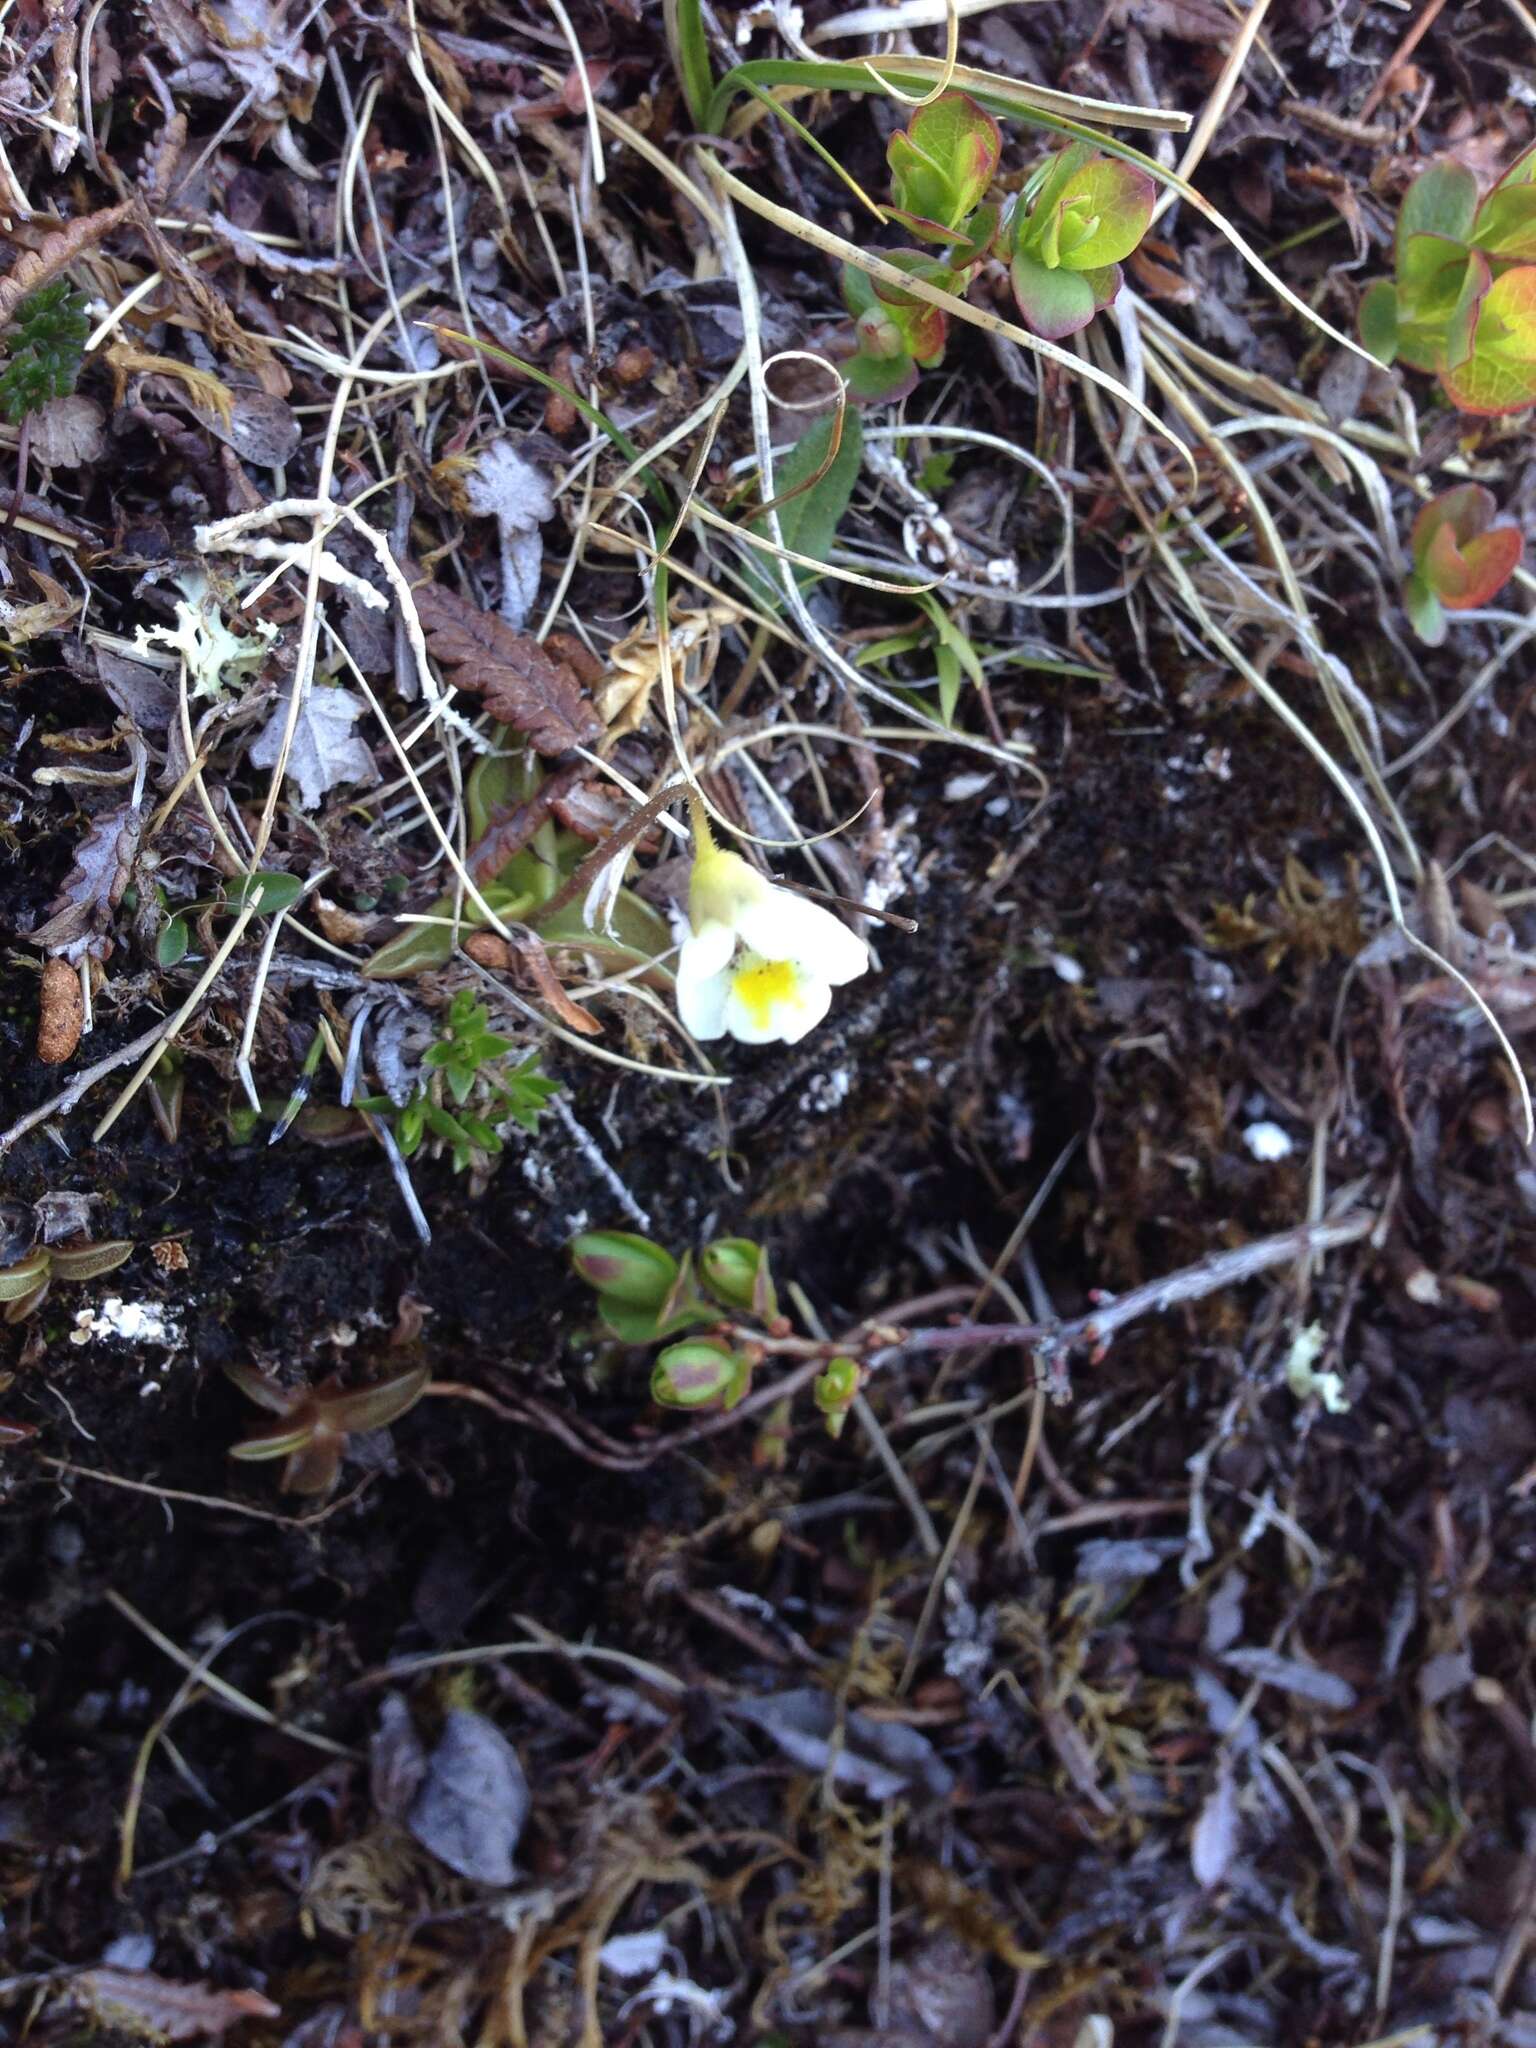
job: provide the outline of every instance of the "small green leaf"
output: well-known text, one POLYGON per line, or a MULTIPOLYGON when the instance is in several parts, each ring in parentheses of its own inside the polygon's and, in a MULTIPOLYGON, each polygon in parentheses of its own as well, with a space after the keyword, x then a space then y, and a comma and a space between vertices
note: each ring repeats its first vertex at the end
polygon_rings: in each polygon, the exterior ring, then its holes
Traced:
POLYGON ((159 968, 168 970, 179 964, 189 950, 191 937, 189 923, 183 915, 169 918, 161 928, 156 941, 156 958, 159 968))
POLYGON ((1462 245, 1434 235, 1415 235, 1400 245, 1397 296, 1397 356, 1411 367, 1431 370, 1439 368, 1454 328, 1458 337, 1453 346, 1466 353, 1465 337, 1478 302, 1492 280, 1486 259, 1462 245))
MULTIPOLYGON (((818 562, 830 553, 838 526, 850 502, 862 460, 863 436, 859 413, 850 406, 841 412, 841 436, 834 450, 833 435, 838 426, 838 415, 829 415, 813 425, 778 466, 775 479, 779 521, 784 547, 818 562)), ((772 591, 768 569, 753 562, 753 583, 772 591)), ((767 522, 761 514, 752 523, 752 530, 767 537, 767 522)))
POLYGON ((1059 231, 1059 204, 1073 177, 1093 160, 1096 151, 1085 141, 1072 141, 1036 166, 1012 218, 1015 249, 1028 251, 1049 268, 1060 259, 1055 239, 1059 231))
POLYGON ((291 908, 303 894, 304 884, 301 878, 281 871, 258 871, 240 878, 231 888, 227 900, 229 909, 237 912, 253 906, 261 914, 273 914, 291 908))
POLYGON ((862 1384, 862 1372, 857 1362, 849 1356, 837 1356, 828 1361, 826 1368, 813 1383, 813 1397, 824 1418, 829 1434, 835 1438, 840 1435, 862 1384))
POLYGON ((1477 209, 1477 180, 1471 172, 1459 164, 1448 161, 1432 165, 1416 178, 1403 198, 1397 225, 1397 241, 1399 252, 1411 236, 1427 234, 1463 243, 1473 240, 1471 232, 1477 209))
POLYGON ((1404 607, 1417 639, 1427 646, 1436 647, 1444 643, 1447 629, 1444 610, 1439 599, 1421 574, 1416 572, 1407 579, 1404 588, 1404 607))

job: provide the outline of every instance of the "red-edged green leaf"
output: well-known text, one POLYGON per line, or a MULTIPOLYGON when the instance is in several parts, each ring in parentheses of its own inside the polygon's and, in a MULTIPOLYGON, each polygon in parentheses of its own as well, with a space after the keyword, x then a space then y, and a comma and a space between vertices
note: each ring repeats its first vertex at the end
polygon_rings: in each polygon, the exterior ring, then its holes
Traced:
POLYGON ((897 131, 890 138, 886 152, 891 173, 893 199, 902 213, 943 222, 951 209, 954 194, 944 166, 931 157, 906 131, 897 131))
POLYGON ((1416 566, 1422 568, 1432 545, 1442 530, 1448 530, 1458 544, 1472 539, 1490 526, 1496 512, 1496 503, 1491 492, 1478 483, 1465 483, 1438 494, 1420 509, 1410 530, 1409 549, 1416 566))
POLYGON ((916 360, 910 355, 887 358, 877 358, 861 352, 841 365, 847 383, 850 397, 860 404, 893 403, 906 396, 917 384, 919 372, 916 360))
POLYGON ((1364 347, 1384 365, 1391 366, 1398 354, 1398 296, 1396 286, 1386 279, 1377 279, 1368 286, 1361 300, 1358 317, 1359 336, 1364 347))
MULTIPOLYGON (((873 280, 877 308, 889 314, 901 331, 907 351, 920 359, 941 356, 947 334, 948 316, 943 309, 882 280, 873 280)), ((953 292, 963 289, 964 281, 951 267, 919 250, 900 249, 884 252, 885 260, 937 288, 953 292)))
POLYGON ((1493 281, 1478 309, 1469 356, 1442 370, 1442 384, 1454 404, 1461 410, 1489 417, 1517 412, 1536 402, 1536 265, 1512 269, 1493 281))
POLYGON ((1473 609, 1487 604, 1503 587, 1518 567, 1523 557, 1523 533, 1512 524, 1501 524, 1465 544, 1461 551, 1468 579, 1464 592, 1455 598, 1439 593, 1448 610, 1473 609))
POLYGON ((1477 209, 1477 182, 1472 173, 1459 164, 1448 161, 1432 165, 1415 180, 1403 198, 1397 226, 1397 246, 1400 253, 1410 236, 1429 234, 1465 243, 1471 239, 1470 231, 1477 209))
POLYGON ((1118 263, 1136 249, 1149 224, 1157 190, 1148 174, 1119 159, 1096 157, 1071 177, 1060 200, 1059 259, 1062 266, 1075 271, 1099 270, 1118 263))
POLYGON ((1099 308, 1091 280, 1079 272, 1047 266, 1021 250, 1015 254, 1011 268, 1011 281, 1023 322, 1033 333, 1056 342, 1086 327, 1099 308))
POLYGON ((1501 176, 1492 190, 1497 191, 1536 184, 1536 143, 1521 153, 1501 176))
POLYGON ((915 112, 907 130, 892 135, 887 153, 892 175, 893 199, 898 210, 932 222, 942 228, 955 229, 983 197, 994 176, 1000 152, 1000 132, 994 119, 963 94, 948 94, 915 112))
POLYGON ((1496 505, 1491 493, 1481 485, 1470 482, 1440 494, 1421 510, 1411 531, 1410 546, 1415 566, 1415 580, 1423 584, 1447 610, 1466 610, 1486 604, 1511 576, 1523 556, 1523 534, 1511 523, 1494 524, 1496 505))
POLYGON ((969 245, 969 236, 957 228, 949 228, 936 220, 894 207, 882 208, 888 220, 904 227, 921 239, 958 250, 969 245))
POLYGON ((1464 362, 1471 356, 1482 307, 1492 287, 1492 274, 1486 259, 1475 250, 1468 257, 1457 299, 1443 330, 1438 368, 1452 368, 1464 362))
POLYGON ((1444 605, 1464 609, 1464 595, 1471 583, 1470 570, 1456 536, 1449 525, 1441 525, 1436 530, 1418 562, 1418 573, 1444 605))
POLYGON ((1472 232, 1474 244, 1492 259, 1526 261, 1536 259, 1536 185, 1521 183, 1496 187, 1479 209, 1472 232))
POLYGON ((1123 273, 1120 264, 1106 266, 1077 273, 1089 284, 1094 295, 1096 311, 1102 311, 1113 303, 1123 284, 1123 273))

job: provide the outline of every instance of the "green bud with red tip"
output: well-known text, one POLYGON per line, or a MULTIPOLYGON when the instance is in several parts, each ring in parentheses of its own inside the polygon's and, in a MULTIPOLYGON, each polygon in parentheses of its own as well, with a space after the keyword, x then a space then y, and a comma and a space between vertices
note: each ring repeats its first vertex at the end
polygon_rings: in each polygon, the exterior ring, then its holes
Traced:
POLYGON ((699 1258, 701 1276, 712 1294, 728 1308, 750 1312, 766 1322, 778 1316, 777 1302, 770 1275, 767 1251, 749 1239, 737 1237, 717 1240, 705 1247, 699 1258))
POLYGON ((841 1434, 849 1412, 862 1383, 861 1369, 853 1357, 837 1356, 830 1360, 825 1370, 813 1383, 813 1393, 817 1406, 824 1418, 829 1434, 835 1438, 841 1434))

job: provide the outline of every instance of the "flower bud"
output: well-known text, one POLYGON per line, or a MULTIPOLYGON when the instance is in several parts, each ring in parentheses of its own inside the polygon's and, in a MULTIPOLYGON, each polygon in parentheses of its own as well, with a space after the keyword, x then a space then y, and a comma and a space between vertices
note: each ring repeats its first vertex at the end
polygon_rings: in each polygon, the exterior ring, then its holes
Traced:
POLYGON ((731 1408, 745 1392, 751 1375, 748 1361, 713 1340, 696 1337, 671 1346, 659 1356, 650 1381, 652 1398, 661 1406, 688 1409, 731 1408))
POLYGON ((841 1434, 852 1404, 860 1389, 862 1374, 856 1361, 850 1357, 838 1356, 830 1360, 825 1370, 813 1383, 813 1392, 816 1403, 825 1420, 829 1433, 835 1438, 841 1434))
POLYGON ((871 307, 859 315, 855 323, 855 329, 860 345, 867 354, 883 360, 893 359, 907 353, 907 340, 900 326, 883 307, 871 307))
POLYGON ((582 1234, 573 1240, 570 1249, 576 1272, 602 1295, 627 1306, 655 1310, 665 1301, 679 1272, 676 1260, 660 1246, 637 1234, 621 1232, 599 1231, 582 1234))
POLYGON ((777 1315, 777 1305, 768 1268, 768 1256, 761 1246, 746 1238, 728 1238, 713 1242, 700 1253, 700 1270, 705 1283, 716 1298, 728 1307, 753 1313, 769 1321, 777 1315))

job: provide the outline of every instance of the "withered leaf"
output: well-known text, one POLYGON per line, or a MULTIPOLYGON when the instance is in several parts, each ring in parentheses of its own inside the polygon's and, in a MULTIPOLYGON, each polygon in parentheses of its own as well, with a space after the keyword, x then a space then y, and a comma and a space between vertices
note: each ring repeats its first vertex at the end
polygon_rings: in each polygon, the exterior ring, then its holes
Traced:
POLYGON ((77 961, 87 950, 104 958, 109 947, 105 928, 126 887, 144 821, 138 807, 130 802, 97 817, 76 851, 74 863, 52 908, 53 914, 27 936, 46 951, 77 961))
POLYGON ((418 585, 413 593, 430 652, 460 689, 482 695, 489 715, 521 732, 539 752, 552 756, 597 739, 603 728, 571 665, 553 658, 533 636, 514 629, 499 615, 479 612, 452 590, 430 583, 418 585))
POLYGON ((180 1983, 149 1973, 104 1967, 83 1972, 72 1980, 71 1990, 100 2023, 143 2038, 167 2042, 220 2041, 226 2030, 246 2018, 279 2019, 282 2009, 254 1989, 220 1990, 201 1982, 180 1983))
MULTIPOLYGON (((332 788, 342 784, 374 781, 378 772, 367 744, 352 729, 366 708, 361 698, 346 689, 315 684, 311 687, 299 711, 285 770, 299 785, 302 809, 315 809, 332 788)), ((280 755, 288 718, 287 702, 280 705, 253 744, 249 758, 256 767, 273 768, 280 755)))
POLYGON ((427 1762, 425 1774, 409 1812, 406 1825, 417 1841, 453 1870, 477 1883, 506 1887, 515 1877, 514 1855, 532 1802, 519 1755, 492 1722, 469 1709, 453 1708, 446 1715, 440 1741, 427 1762))
POLYGON ((105 413, 99 402, 85 395, 74 394, 52 399, 37 409, 31 417, 31 438, 34 455, 47 467, 76 468, 100 458, 105 445, 105 413))
POLYGON ((0 326, 8 325, 25 299, 51 281, 128 216, 133 202, 125 201, 116 206, 72 220, 43 239, 35 250, 24 251, 0 282, 0 326))

